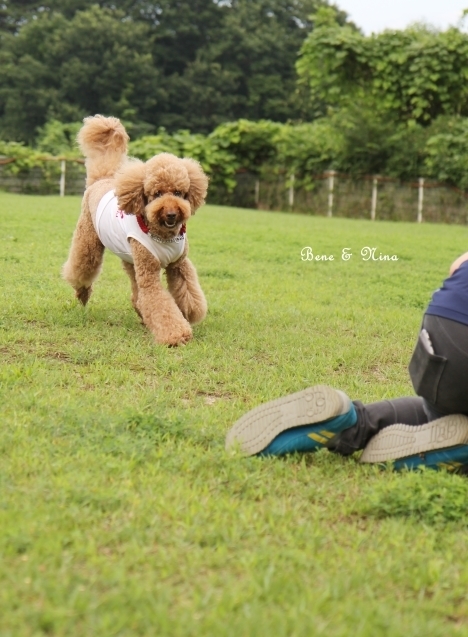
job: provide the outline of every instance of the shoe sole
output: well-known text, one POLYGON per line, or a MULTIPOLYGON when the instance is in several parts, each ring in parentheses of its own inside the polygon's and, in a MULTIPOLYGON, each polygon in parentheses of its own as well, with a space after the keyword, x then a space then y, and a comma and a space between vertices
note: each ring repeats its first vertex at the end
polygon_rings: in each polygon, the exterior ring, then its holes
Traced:
POLYGON ((412 426, 401 424, 397 424, 387 427, 372 438, 361 455, 361 462, 372 463, 384 462, 436 450, 452 447, 459 445, 468 444, 468 417, 461 415, 449 415, 420 426, 412 426))
POLYGON ((351 408, 351 401, 344 393, 327 386, 318 385, 272 401, 259 406, 247 413, 236 422, 228 433, 226 439, 226 450, 238 443, 243 453, 247 455, 254 455, 262 451, 281 433, 292 428, 321 422, 345 413, 351 408))

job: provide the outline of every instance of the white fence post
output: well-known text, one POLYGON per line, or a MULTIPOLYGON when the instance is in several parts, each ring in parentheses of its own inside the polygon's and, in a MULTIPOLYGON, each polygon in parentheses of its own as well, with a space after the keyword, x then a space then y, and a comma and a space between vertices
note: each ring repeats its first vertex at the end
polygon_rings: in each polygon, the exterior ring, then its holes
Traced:
POLYGON ((290 183, 288 195, 288 201, 290 210, 292 210, 294 205, 294 189, 295 175, 293 172, 290 176, 290 183))
POLYGON ((65 186, 66 166, 66 162, 63 158, 61 161, 61 165, 60 186, 60 195, 62 198, 65 194, 65 186))
POLYGON ((419 178, 419 182, 418 203, 418 209, 417 222, 421 224, 423 217, 423 211, 424 189, 424 178, 419 178))
POLYGON ((377 176, 373 178, 372 192, 371 213, 371 220, 374 221, 376 217, 377 200, 378 186, 378 181, 377 176))
POLYGON ((330 171, 328 174, 328 207, 327 216, 332 218, 333 212, 334 190, 334 180, 336 173, 335 171, 330 171))

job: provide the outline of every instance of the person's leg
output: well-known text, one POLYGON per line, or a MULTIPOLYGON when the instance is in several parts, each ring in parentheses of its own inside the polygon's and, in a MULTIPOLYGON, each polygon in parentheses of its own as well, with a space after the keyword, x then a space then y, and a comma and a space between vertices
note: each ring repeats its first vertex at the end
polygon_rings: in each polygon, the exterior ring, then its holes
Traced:
POLYGON ((411 426, 417 426, 427 423, 430 419, 426 411, 423 399, 419 397, 405 397, 396 399, 376 402, 365 405, 359 401, 353 402, 357 415, 357 421, 355 425, 343 431, 334 437, 327 445, 329 450, 345 456, 350 455, 356 451, 364 449, 373 436, 385 428, 398 423, 404 423, 411 426))
POLYGON ((394 468, 416 468, 422 465, 426 467, 437 469, 442 467, 451 470, 459 470, 468 464, 468 326, 448 319, 427 315, 423 319, 423 327, 427 332, 429 339, 419 337, 410 365, 410 373, 415 390, 421 395, 428 422, 418 427, 410 426, 403 420, 399 423, 382 429, 367 445, 361 457, 362 462, 377 462, 394 461, 394 468))
POLYGON ((349 455, 364 448, 370 439, 383 428, 401 422, 416 425, 420 425, 428 421, 422 398, 413 397, 382 401, 365 405, 359 401, 352 402, 344 392, 325 386, 318 385, 259 406, 242 416, 229 431, 226 441, 226 447, 230 448, 237 443, 246 454, 281 455, 294 452, 314 451, 322 447, 326 447, 343 455, 349 455))
MULTIPOLYGON (((244 415, 228 433, 225 447, 229 448, 237 443, 246 454, 279 455, 296 451, 315 451, 322 446, 346 456, 365 448, 369 441, 388 440, 393 435, 394 427, 403 427, 410 431, 410 439, 415 441, 415 448, 420 449, 428 435, 436 440, 436 445, 459 445, 468 431, 465 421, 455 427, 454 437, 452 423, 439 417, 456 412, 450 411, 449 400, 454 405, 454 396, 460 401, 456 407, 463 406, 468 399, 464 379, 468 377, 468 328, 452 321, 426 316, 423 325, 428 331, 438 354, 429 359, 429 373, 417 366, 422 384, 421 396, 381 401, 365 405, 359 401, 352 403, 346 395, 329 387, 317 386, 260 406, 244 415), (306 394, 309 401, 315 402, 317 397, 314 392, 318 389, 325 392, 320 409, 311 410, 307 408, 306 394), (452 432, 444 437, 443 431, 452 432), (450 364, 446 363, 445 353, 450 364)), ((386 446, 383 450, 386 457, 378 461, 393 459, 390 452, 386 446)), ((421 353, 421 345, 419 341, 415 353, 421 353)), ((406 432, 404 449, 408 451, 406 432)), ((418 391, 413 375, 413 383, 418 391)))
POLYGON ((344 393, 325 386, 315 386, 294 394, 277 399, 253 409, 236 422, 227 435, 226 449, 237 446, 247 455, 282 455, 295 452, 312 452, 324 447, 346 456, 364 448, 360 461, 375 463, 394 461, 394 469, 415 468, 423 465, 430 468, 444 468, 457 471, 468 465, 468 417, 463 415, 449 415, 438 419, 436 413, 430 412, 423 399, 416 397, 382 401, 365 405, 359 401, 352 402, 344 393))

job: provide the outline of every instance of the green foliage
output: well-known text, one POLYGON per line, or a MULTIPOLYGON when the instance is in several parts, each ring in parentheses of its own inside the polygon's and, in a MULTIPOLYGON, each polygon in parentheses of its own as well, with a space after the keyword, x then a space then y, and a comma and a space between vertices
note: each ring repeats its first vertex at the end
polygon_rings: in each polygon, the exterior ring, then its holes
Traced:
POLYGON ((275 139, 278 148, 277 165, 288 174, 294 173, 299 184, 309 185, 314 176, 328 169, 336 168, 343 149, 343 137, 340 132, 328 118, 321 118, 309 124, 291 125, 285 125, 281 127, 275 139))
MULTIPOLYGON (((221 123, 242 118, 284 121, 302 116, 302 102, 296 90, 295 62, 299 48, 312 27, 310 16, 325 0, 234 0, 227 2, 208 0, 161 0, 156 4, 147 0, 131 1, 57 0, 11 2, 7 0, 0 8, 0 132, 4 138, 32 142, 38 128, 54 118, 68 123, 98 112, 118 116, 137 125, 142 133, 164 126, 168 130, 186 129, 207 134, 221 123)), ((342 11, 337 18, 343 21, 345 16, 342 11)))
POLYGON ((439 131, 435 130, 433 135, 427 140, 425 161, 426 173, 431 178, 456 185, 464 190, 468 190, 468 118, 457 118, 443 119, 439 131))
MULTIPOLYGON (((161 151, 197 159, 210 176, 212 188, 232 192, 236 184, 236 173, 243 170, 266 179, 279 175, 295 175, 297 185, 313 188, 315 176, 332 169, 357 175, 385 175, 409 181, 422 176, 468 190, 468 119, 461 117, 439 117, 429 126, 398 124, 390 119, 385 119, 367 106, 355 104, 311 123, 295 124, 282 124, 263 120, 256 122, 241 120, 220 125, 209 135, 195 134, 183 129, 172 134, 163 128, 153 135, 145 135, 130 142, 129 154, 145 161, 161 151)), ((14 173, 45 165, 42 160, 45 156, 61 156, 76 160, 80 155, 74 140, 81 123, 64 124, 56 120, 50 120, 45 126, 40 128, 36 147, 32 148, 16 142, 0 142, 0 154, 9 157, 18 157, 18 161, 5 166, 5 171, 14 173)))
POLYGON ((18 142, 4 142, 0 140, 0 156, 8 158, 14 158, 15 161, 4 165, 3 170, 8 173, 17 174, 21 172, 25 172, 36 167, 44 167, 44 161, 49 155, 43 152, 29 148, 18 142))
POLYGON ((209 137, 210 140, 233 155, 236 160, 238 168, 242 168, 255 174, 259 173, 265 164, 270 164, 275 161, 277 152, 275 138, 282 128, 281 124, 262 120, 255 122, 242 119, 235 122, 226 123, 217 127, 209 137))
POLYGON ((330 118, 331 127, 335 130, 335 135, 341 135, 342 143, 337 156, 337 165, 342 172, 357 174, 385 174, 388 160, 390 155, 389 142, 395 131, 395 123, 391 120, 382 118, 371 109, 368 104, 357 102, 343 108, 330 118))
POLYGON ((414 26, 401 31, 386 31, 366 37, 348 24, 340 25, 332 9, 324 8, 317 13, 315 19, 315 29, 310 33, 302 46, 297 68, 301 82, 310 88, 312 104, 318 101, 340 108, 355 102, 362 103, 366 101, 370 108, 375 109, 382 114, 402 121, 426 123, 443 114, 468 114, 468 35, 455 27, 442 32, 432 30, 424 26, 414 26))
MULTIPOLYGON (((142 160, 146 161, 156 154, 163 152, 167 152, 179 155, 182 149, 182 156, 183 154, 183 144, 178 143, 173 135, 168 134, 165 129, 161 128, 156 135, 150 135, 144 136, 129 143, 129 154, 142 160)), ((186 136, 190 136, 190 134, 187 130, 186 136)), ((185 136, 182 131, 182 136, 185 136)))
POLYGON ((428 471, 408 472, 401 475, 391 476, 386 476, 386 480, 369 490, 357 507, 361 513, 381 518, 393 517, 410 518, 429 524, 436 524, 454 522, 468 524, 468 483, 465 477, 457 476, 444 472, 428 471))
POLYGON ((211 137, 198 134, 192 134, 188 131, 178 131, 172 135, 168 134, 162 127, 157 135, 145 136, 130 143, 129 148, 130 154, 145 161, 154 155, 161 152, 169 152, 181 157, 191 157, 200 162, 203 168, 211 178, 213 185, 223 186, 230 190, 234 189, 235 183, 234 176, 238 166, 236 159, 232 153, 215 142, 211 137))
POLYGON ((427 172, 425 164, 426 156, 426 144, 431 135, 434 126, 437 126, 437 119, 433 124, 427 127, 415 123, 408 126, 404 124, 395 125, 387 140, 383 140, 387 160, 385 166, 381 171, 383 174, 401 179, 405 181, 412 181, 422 176, 427 176, 427 172))
MULTIPOLYGON (((144 1, 130 9, 133 18, 151 23, 154 36, 154 57, 156 65, 164 74, 168 100, 158 116, 158 123, 170 130, 185 128, 198 132, 210 133, 220 123, 246 118, 252 120, 266 119, 282 122, 302 116, 302 105, 296 93, 295 62, 299 48, 313 25, 310 15, 325 2, 321 0, 235 0, 224 1, 202 0, 183 0, 176 3, 171 0, 160 0, 155 17, 154 3, 144 1)), ((340 11, 339 18, 343 22, 346 14, 340 11)))
POLYGON ((82 122, 69 123, 65 124, 57 120, 50 120, 42 127, 38 131, 36 146, 39 150, 55 156, 76 157, 78 151, 76 143, 76 137, 78 132, 82 125, 82 122))
MULTIPOLYGON (((213 141, 234 155, 240 166, 256 173, 277 162, 278 147, 271 137, 276 122, 294 122, 332 115, 333 138, 329 144, 311 140, 310 160, 293 160, 295 171, 308 164, 319 169, 331 164, 349 172, 384 172, 405 175, 423 170, 426 139, 420 129, 442 116, 468 115, 468 35, 455 28, 439 32, 420 26, 365 37, 339 10, 320 0, 231 0, 227 2, 208 0, 162 0, 156 5, 148 0, 136 3, 128 1, 50 0, 45 3, 26 0, 20 3, 5 2, 0 9, 0 134, 3 139, 32 143, 48 121, 57 120, 68 123, 97 112, 116 115, 126 122, 133 137, 147 135, 163 126, 168 131, 187 130, 208 135, 222 124, 213 141), (301 81, 297 87, 295 65, 298 51, 297 72, 301 81), (417 151, 407 142, 409 137, 415 141, 417 151), (409 124, 407 137, 401 123, 409 124), (336 110, 341 116, 333 120, 336 110)), ((429 174, 442 173, 430 160, 426 167, 429 174)), ((464 168, 454 164, 457 184, 464 168)))
MULTIPOLYGON (((321 7, 314 17, 315 29, 310 32, 302 45, 296 67, 300 83, 307 86, 311 93, 311 107, 314 111, 319 104, 323 108, 331 105, 341 105, 348 102, 348 95, 351 100, 361 93, 356 69, 360 54, 362 55, 364 36, 350 24, 339 25, 336 10, 331 7, 321 7)), ((321 115, 326 114, 323 109, 321 115)))
POLYGON ((240 170, 245 170, 255 175, 266 175, 272 172, 296 173, 297 179, 308 184, 312 176, 330 167, 339 155, 342 138, 329 120, 323 119, 309 124, 296 125, 281 124, 263 120, 258 122, 243 120, 220 125, 208 136, 190 134, 188 131, 179 131, 171 136, 162 128, 157 135, 140 138, 130 144, 130 152, 135 156, 145 160, 158 152, 171 152, 180 156, 190 156, 201 162, 204 168, 212 177, 212 183, 232 190, 235 184, 235 173, 240 170))
POLYGON ((149 31, 146 25, 123 20, 125 14, 93 6, 85 11, 79 12, 69 21, 57 13, 41 13, 37 18, 25 24, 16 35, 3 34, 0 50, 0 132, 4 139, 22 140, 31 143, 38 129, 51 119, 67 122, 76 121, 87 115, 97 113, 110 114, 131 120, 145 120, 158 102, 161 91, 159 77, 148 46, 149 31))

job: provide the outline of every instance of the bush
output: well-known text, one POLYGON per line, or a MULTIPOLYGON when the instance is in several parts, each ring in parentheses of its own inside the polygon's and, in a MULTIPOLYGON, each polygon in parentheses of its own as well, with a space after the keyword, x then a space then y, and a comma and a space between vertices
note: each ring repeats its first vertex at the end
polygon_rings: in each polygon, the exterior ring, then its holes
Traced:
POLYGON ((221 185, 232 191, 236 183, 234 178, 238 165, 233 154, 221 146, 209 136, 198 134, 192 134, 188 131, 179 131, 172 135, 168 134, 162 127, 157 135, 145 136, 130 143, 129 148, 130 154, 145 161, 156 154, 163 152, 169 152, 181 157, 191 157, 199 161, 205 171, 211 178, 214 185, 221 185))
POLYGON ((426 144, 426 153, 425 164, 427 176, 436 180, 450 183, 466 190, 468 189, 468 118, 454 117, 450 118, 442 118, 432 126, 434 133, 428 140, 426 144))
POLYGON ((321 118, 312 123, 282 126, 275 139, 278 150, 278 166, 288 173, 294 173, 298 182, 306 185, 310 184, 313 176, 326 170, 338 168, 338 160, 343 148, 343 137, 340 131, 333 125, 332 121, 326 118, 321 118))
MULTIPOLYGON (((309 123, 281 124, 265 120, 254 122, 242 119, 220 125, 208 136, 183 130, 170 134, 162 127, 156 134, 146 135, 130 142, 129 153, 145 161, 159 152, 169 152, 179 156, 188 156, 198 160, 211 179, 211 192, 217 191, 216 200, 221 201, 222 193, 232 193, 236 185, 236 173, 241 170, 264 179, 280 174, 295 175, 297 185, 312 189, 316 175, 331 169, 356 175, 384 175, 408 181, 422 176, 468 190, 468 118, 441 116, 426 127, 416 123, 400 123, 381 116, 368 103, 357 103, 309 123)), ((52 156, 63 156, 70 159, 79 157, 79 151, 75 144, 76 134, 81 124, 77 122, 65 124, 52 119, 40 131, 34 149, 17 142, 0 142, 0 155, 17 158, 15 162, 5 166, 3 171, 17 174, 38 166, 47 171, 43 160, 52 156)))
POLYGON ((76 158, 79 154, 76 142, 76 136, 83 122, 63 123, 57 120, 49 120, 43 127, 39 129, 36 145, 38 150, 56 156, 72 157, 76 158))

